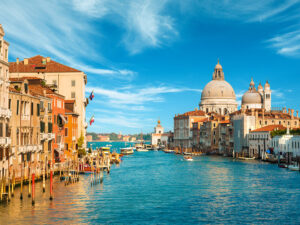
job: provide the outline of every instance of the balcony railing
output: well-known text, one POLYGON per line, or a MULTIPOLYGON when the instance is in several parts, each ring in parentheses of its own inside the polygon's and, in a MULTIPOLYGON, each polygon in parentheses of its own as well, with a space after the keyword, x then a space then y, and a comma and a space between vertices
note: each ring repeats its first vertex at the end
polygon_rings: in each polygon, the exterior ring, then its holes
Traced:
POLYGON ((1 108, 0 109, 0 117, 10 118, 12 114, 11 111, 12 110, 1 108))
POLYGON ((6 143, 6 138, 4 137, 0 137, 0 145, 5 145, 6 143))
POLYGON ((48 140, 56 139, 55 138, 55 134, 53 133, 48 133, 48 140))
POLYGON ((41 140, 45 140, 48 139, 48 134, 46 133, 40 133, 40 138, 41 140))
POLYGON ((29 120, 30 119, 30 115, 22 115, 21 118, 23 120, 29 120))
POLYGON ((43 146, 41 145, 39 145, 37 146, 39 151, 42 151, 43 150, 43 146))
POLYGON ((11 145, 11 138, 9 137, 4 138, 6 139, 6 145, 11 145))
POLYGON ((72 138, 72 141, 76 141, 76 137, 74 135, 72 138))

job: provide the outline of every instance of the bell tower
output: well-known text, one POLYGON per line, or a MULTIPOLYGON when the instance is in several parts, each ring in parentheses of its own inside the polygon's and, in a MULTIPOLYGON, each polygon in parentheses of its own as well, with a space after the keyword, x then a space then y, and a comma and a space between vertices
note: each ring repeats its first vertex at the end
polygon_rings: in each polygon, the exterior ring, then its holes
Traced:
POLYGON ((270 85, 267 80, 264 87, 263 103, 263 108, 267 111, 271 111, 271 92, 270 85))

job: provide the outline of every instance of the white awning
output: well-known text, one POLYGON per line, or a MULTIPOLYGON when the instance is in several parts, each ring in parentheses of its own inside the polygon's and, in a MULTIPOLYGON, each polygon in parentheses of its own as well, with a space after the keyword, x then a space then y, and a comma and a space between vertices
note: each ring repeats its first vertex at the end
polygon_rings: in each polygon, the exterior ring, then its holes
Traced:
POLYGON ((59 115, 62 120, 65 125, 67 122, 65 118, 62 114, 59 114, 59 115))

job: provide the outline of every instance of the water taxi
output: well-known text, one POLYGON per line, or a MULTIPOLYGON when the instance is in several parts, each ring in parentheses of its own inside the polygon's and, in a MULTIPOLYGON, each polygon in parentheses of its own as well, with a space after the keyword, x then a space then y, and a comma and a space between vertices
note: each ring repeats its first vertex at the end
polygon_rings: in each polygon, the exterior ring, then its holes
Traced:
POLYGON ((290 165, 289 164, 288 169, 294 171, 299 171, 299 169, 300 171, 299 166, 294 165, 290 165))
POLYGON ((184 159, 187 161, 193 161, 194 159, 190 156, 184 156, 184 159))
POLYGON ((136 144, 135 147, 136 151, 141 152, 148 152, 149 150, 145 148, 144 144, 136 144))
POLYGON ((121 154, 125 155, 129 155, 134 153, 134 152, 132 147, 129 147, 125 148, 121 148, 121 154))
POLYGON ((102 147, 101 146, 100 151, 105 154, 109 154, 110 152, 110 147, 102 147))

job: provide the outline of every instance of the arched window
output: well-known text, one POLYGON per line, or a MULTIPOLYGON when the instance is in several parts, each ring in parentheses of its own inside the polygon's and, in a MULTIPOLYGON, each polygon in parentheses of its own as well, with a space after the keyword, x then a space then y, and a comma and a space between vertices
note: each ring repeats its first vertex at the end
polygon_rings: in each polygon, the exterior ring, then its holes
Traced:
POLYGON ((218 77, 220 78, 221 77, 220 72, 219 70, 218 72, 218 77))

